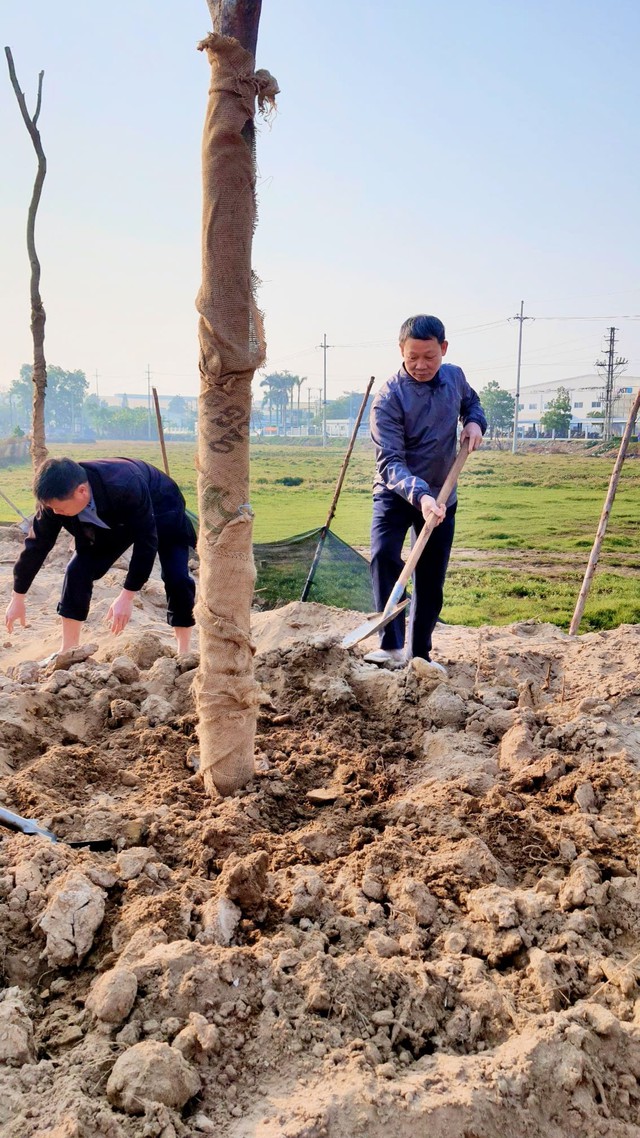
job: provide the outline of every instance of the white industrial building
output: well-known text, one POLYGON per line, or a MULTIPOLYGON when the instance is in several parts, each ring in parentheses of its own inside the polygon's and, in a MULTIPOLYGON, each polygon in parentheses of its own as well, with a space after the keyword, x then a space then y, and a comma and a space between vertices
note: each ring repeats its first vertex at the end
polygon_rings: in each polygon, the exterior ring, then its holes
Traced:
MULTIPOLYGON (((564 388, 570 393, 572 405, 572 416, 570 432, 574 437, 599 437, 602 432, 605 402, 605 385, 603 379, 596 374, 589 374, 558 381, 549 381, 520 388, 518 419, 518 435, 534 437, 539 434, 541 417, 556 397, 560 388, 564 388)), ((635 394, 640 386, 640 377, 621 375, 614 382, 612 428, 614 435, 622 435, 635 394)))

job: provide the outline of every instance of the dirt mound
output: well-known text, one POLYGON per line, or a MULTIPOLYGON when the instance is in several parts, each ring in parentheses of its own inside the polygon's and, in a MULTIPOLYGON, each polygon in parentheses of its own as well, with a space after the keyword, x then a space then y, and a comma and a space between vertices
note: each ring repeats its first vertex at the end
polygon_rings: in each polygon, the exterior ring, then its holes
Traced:
POLYGON ((0 842, 0 933, 4 987, 0 992, 0 1127, 7 1138, 178 1138, 209 1133, 241 1138, 408 1138, 424 1128, 443 1138, 563 1135, 639 1135, 640 1013, 638 822, 640 731, 640 629, 634 626, 572 640, 552 626, 525 623, 499 629, 439 628, 435 645, 448 679, 417 662, 399 671, 380 670, 341 648, 340 637, 363 617, 313 605, 294 605, 256 617, 257 675, 262 691, 254 782, 232 799, 207 800, 198 774, 191 687, 198 659, 164 656, 166 636, 159 622, 110 651, 42 679, 37 670, 0 676, 1 799, 3 806, 37 818, 62 838, 111 837, 114 852, 97 853, 18 834, 0 842))

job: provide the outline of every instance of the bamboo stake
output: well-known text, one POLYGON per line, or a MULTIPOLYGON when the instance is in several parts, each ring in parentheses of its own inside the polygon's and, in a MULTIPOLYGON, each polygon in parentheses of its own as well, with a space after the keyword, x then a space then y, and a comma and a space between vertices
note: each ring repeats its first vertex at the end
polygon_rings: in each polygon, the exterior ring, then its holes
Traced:
POLYGON ((301 601, 306 601, 317 569, 322 551, 331 523, 336 511, 337 505, 350 459, 372 387, 376 377, 371 376, 362 401, 354 426, 350 440, 341 468, 327 518, 325 524, 322 528, 311 567, 301 595, 301 601))
POLYGON ((156 387, 152 387, 152 393, 154 402, 157 425, 165 473, 169 476, 170 474, 168 460, 165 443, 163 426, 160 412, 158 395, 156 387))
POLYGON ((598 563, 600 551, 607 527, 609 515, 614 501, 617 486, 636 417, 640 408, 640 389, 632 406, 625 429, 611 477, 607 494, 601 515, 595 538, 569 630, 569 635, 576 635, 580 624, 593 577, 598 563))

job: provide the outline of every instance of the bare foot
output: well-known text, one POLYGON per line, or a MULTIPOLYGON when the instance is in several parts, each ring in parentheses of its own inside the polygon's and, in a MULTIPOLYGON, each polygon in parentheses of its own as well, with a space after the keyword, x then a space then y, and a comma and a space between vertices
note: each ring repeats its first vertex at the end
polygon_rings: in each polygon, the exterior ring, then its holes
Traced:
POLYGON ((190 627, 174 627, 174 633, 177 644, 177 655, 185 655, 190 651, 190 647, 192 628, 190 627))

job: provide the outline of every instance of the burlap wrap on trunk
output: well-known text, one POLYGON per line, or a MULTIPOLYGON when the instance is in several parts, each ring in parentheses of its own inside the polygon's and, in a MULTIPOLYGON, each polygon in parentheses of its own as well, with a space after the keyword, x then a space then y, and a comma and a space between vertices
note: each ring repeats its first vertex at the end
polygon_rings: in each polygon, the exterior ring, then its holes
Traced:
POLYGON ((253 649, 250 637, 250 615, 255 575, 252 548, 252 516, 249 506, 249 434, 252 377, 265 356, 262 322, 254 302, 251 263, 252 238, 255 222, 255 166, 253 150, 253 123, 256 99, 261 107, 273 103, 278 87, 268 72, 255 72, 252 56, 233 39, 212 34, 198 46, 208 54, 212 74, 203 138, 203 278, 196 304, 199 312, 200 376, 198 467, 200 590, 196 616, 200 627, 201 663, 196 683, 201 768, 207 790, 229 795, 253 777, 257 692, 253 671, 253 649))

